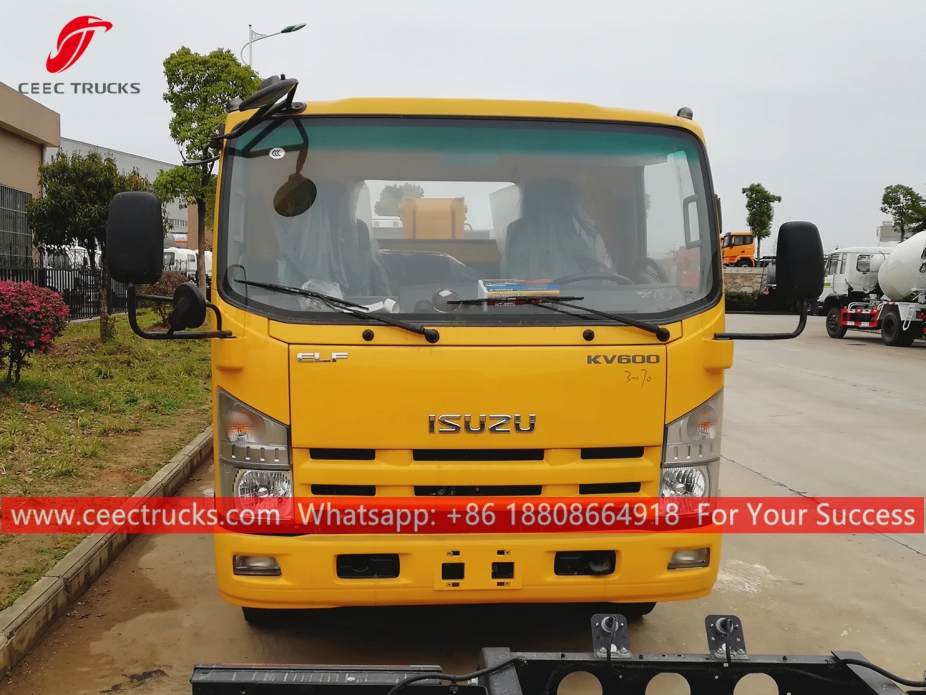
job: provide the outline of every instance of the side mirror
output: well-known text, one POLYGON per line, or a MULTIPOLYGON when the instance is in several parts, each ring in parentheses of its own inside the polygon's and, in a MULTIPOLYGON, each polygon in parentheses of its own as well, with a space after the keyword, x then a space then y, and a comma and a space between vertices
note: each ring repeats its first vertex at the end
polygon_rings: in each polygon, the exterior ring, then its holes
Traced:
POLYGON ((197 286, 191 282, 186 282, 177 287, 172 298, 173 309, 166 322, 172 330, 181 330, 198 328, 205 322, 207 310, 207 302, 197 286))
POLYGON ((142 284, 157 282, 161 277, 163 262, 163 224, 160 201, 154 194, 147 192, 122 192, 115 195, 110 206, 107 230, 107 247, 108 265, 111 277, 120 282, 142 284))
POLYGON ((818 229, 814 224, 807 222, 787 222, 780 227, 778 236, 776 265, 777 289, 786 299, 795 300, 815 299, 822 293, 824 280, 824 261, 822 243, 818 229))
POLYGON ((293 91, 298 84, 298 80, 292 78, 282 79, 277 76, 272 76, 262 82, 261 86, 256 92, 245 98, 241 101, 238 107, 238 111, 243 111, 270 106, 287 96, 293 91))
POLYGON ((821 237, 816 226, 808 222, 787 222, 780 227, 777 243, 778 248, 776 260, 776 286, 786 299, 798 300, 800 307, 800 317, 797 329, 791 333, 716 333, 714 340, 771 340, 795 338, 800 335, 806 325, 807 315, 806 301, 817 298, 822 293, 824 280, 824 262, 821 237))

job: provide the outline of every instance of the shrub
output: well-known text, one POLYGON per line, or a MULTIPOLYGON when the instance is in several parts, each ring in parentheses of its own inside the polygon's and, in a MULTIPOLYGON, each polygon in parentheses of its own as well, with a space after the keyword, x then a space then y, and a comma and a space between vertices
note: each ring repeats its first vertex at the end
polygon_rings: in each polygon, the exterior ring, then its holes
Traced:
MULTIPOLYGON (((162 273, 161 278, 155 283, 138 287, 139 294, 143 294, 173 297, 175 291, 180 285, 186 283, 187 279, 183 274, 176 272, 169 271, 162 273)), ((156 313, 160 316, 162 323, 165 323, 173 308, 170 303, 154 302, 143 302, 142 306, 154 309, 156 313)))
POLYGON ((751 311, 755 309, 756 299, 756 294, 747 291, 727 290, 725 293, 725 308, 727 312, 746 311, 751 311))
POLYGON ((0 365, 7 364, 7 381, 19 382, 22 367, 27 365, 28 355, 47 353, 52 347, 53 340, 66 328, 70 310, 58 294, 49 289, 35 286, 30 283, 0 281, 0 365))

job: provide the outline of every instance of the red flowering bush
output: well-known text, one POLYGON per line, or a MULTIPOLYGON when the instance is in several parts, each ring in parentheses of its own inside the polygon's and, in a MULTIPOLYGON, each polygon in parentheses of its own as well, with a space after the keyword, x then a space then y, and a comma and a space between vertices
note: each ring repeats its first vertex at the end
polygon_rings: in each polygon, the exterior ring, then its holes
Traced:
POLYGON ((30 283, 0 281, 0 365, 7 364, 7 381, 19 382, 21 370, 29 355, 47 353, 52 347, 53 340, 66 328, 70 310, 58 294, 48 289, 35 286, 30 283))

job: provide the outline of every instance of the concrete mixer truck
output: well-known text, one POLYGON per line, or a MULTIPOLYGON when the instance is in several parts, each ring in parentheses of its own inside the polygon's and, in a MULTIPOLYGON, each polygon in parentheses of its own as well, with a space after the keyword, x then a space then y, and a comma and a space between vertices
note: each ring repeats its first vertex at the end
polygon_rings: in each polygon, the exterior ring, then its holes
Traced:
POLYGON ((837 339, 844 337, 849 329, 867 331, 880 331, 882 340, 886 345, 908 347, 917 339, 924 337, 924 326, 926 322, 926 233, 919 233, 903 242, 891 250, 889 254, 872 254, 867 258, 869 273, 877 272, 877 282, 866 295, 848 295, 846 301, 830 306, 826 315, 826 327, 829 337, 837 339))

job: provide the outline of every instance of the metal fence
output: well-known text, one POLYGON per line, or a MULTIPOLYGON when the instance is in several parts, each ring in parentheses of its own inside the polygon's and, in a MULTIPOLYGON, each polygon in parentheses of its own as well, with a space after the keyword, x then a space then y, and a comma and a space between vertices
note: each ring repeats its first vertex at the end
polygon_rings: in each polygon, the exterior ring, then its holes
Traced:
MULTIPOLYGON (((60 294, 70 310, 70 320, 95 317, 99 315, 99 294, 93 274, 89 270, 81 269, 59 269, 35 267, 0 267, 0 280, 6 281, 29 282, 37 286, 49 288, 60 294)), ((110 312, 115 313, 125 312, 127 308, 127 286, 122 283, 110 281, 110 312)))
POLYGON ((30 193, 18 190, 4 185, 0 185, 0 256, 3 265, 17 266, 30 264, 32 254, 32 235, 28 227, 26 215, 26 204, 33 197, 30 193))

